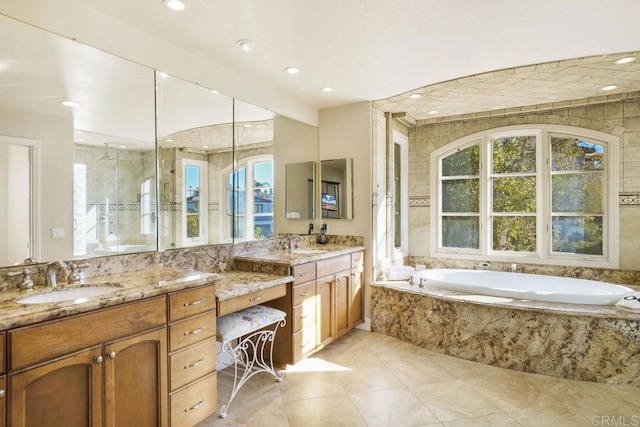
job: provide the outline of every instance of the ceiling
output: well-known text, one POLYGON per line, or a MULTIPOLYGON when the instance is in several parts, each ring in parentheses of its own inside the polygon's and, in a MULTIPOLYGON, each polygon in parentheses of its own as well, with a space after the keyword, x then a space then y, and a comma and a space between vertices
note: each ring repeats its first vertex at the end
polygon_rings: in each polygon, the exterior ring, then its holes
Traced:
POLYGON ((548 0, 528 1, 506 0, 273 0, 248 1, 226 0, 186 0, 186 9, 179 13, 163 7, 161 0, 136 0, 134 8, 130 0, 72 0, 76 4, 90 8, 167 42, 214 61, 227 69, 235 70, 260 83, 296 97, 319 109, 364 100, 379 100, 432 84, 490 71, 579 57, 631 51, 640 49, 640 2, 636 0, 548 0), (244 53, 235 44, 240 38, 255 41, 255 49, 244 53), (282 70, 289 66, 300 67, 301 73, 290 76, 282 70), (321 87, 333 87, 333 93, 321 93, 321 87))

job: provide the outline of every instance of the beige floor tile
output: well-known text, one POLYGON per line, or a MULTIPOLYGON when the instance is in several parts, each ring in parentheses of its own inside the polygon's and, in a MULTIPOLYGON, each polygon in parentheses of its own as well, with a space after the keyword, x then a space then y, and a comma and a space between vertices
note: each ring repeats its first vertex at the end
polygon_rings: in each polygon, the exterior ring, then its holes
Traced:
POLYGON ((509 412, 508 415, 522 425, 534 427, 545 426, 564 427, 585 426, 592 425, 589 418, 575 412, 566 406, 561 404, 557 404, 550 406, 539 406, 513 412, 509 412))
POLYGON ((289 401, 285 404, 285 408, 288 415, 289 425, 295 427, 320 426, 318 427, 334 426, 357 427, 366 425, 352 401, 348 398, 340 397, 325 398, 289 401))
MULTIPOLYGON (((497 414, 493 414, 485 416, 450 421, 443 423, 448 427, 496 427, 519 426, 520 424, 504 413, 497 414)), ((539 426, 544 426, 544 424, 539 424, 539 426)))
POLYGON ((459 379, 441 365, 432 361, 433 359, 429 359, 417 357, 410 357, 408 358, 398 358, 384 362, 384 365, 394 373, 405 386, 409 386, 413 388, 428 384, 454 381, 459 379))
POLYGON ((441 421, 449 421, 459 419, 488 415, 502 412, 498 407, 494 405, 493 401, 485 396, 477 389, 471 386, 465 381, 457 380, 444 383, 438 383, 422 386, 411 390, 414 395, 441 421))
POLYGON ((286 378, 279 387, 282 394, 282 398, 285 402, 295 400, 319 398, 329 397, 346 396, 346 391, 334 373, 322 372, 292 372, 286 374, 286 378))
POLYGON ((565 380, 563 387, 551 391, 552 394, 562 401, 563 404, 574 411, 594 420, 604 416, 619 417, 623 417, 629 420, 634 416, 637 424, 640 425, 640 400, 635 400, 631 402, 615 393, 611 393, 601 384, 586 382, 565 380))
POLYGON ((381 390, 398 389, 404 387, 404 385, 393 372, 381 363, 374 363, 363 365, 352 365, 350 371, 336 373, 336 377, 338 381, 343 387, 348 394, 354 393, 376 391, 381 390))
POLYGON ((438 418, 422 404, 420 400, 407 390, 402 389, 398 390, 387 390, 372 392, 351 394, 350 397, 359 411, 367 426, 372 427, 385 427, 393 425, 395 427, 423 425, 430 423, 439 423, 438 418))

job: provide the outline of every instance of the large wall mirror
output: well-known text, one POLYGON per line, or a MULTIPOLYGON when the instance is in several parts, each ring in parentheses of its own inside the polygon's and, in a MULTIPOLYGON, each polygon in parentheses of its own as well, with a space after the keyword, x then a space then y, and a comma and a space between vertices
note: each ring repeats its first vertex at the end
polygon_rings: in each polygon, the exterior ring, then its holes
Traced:
POLYGON ((285 165, 290 162, 317 162, 319 129, 216 92, 0 15, 0 171, 0 267, 14 265, 32 256, 39 262, 158 250, 165 249, 267 238, 281 232, 301 232, 283 223, 285 191, 285 165), (20 174, 9 171, 9 162, 20 169, 20 174))
POLYGON ((8 179, 0 178, 0 198, 4 197, 0 214, 1 233, 0 266, 14 265, 31 256, 40 262, 156 249, 154 84, 153 70, 87 46, 30 26, 0 15, 0 134, 5 142, 0 149, 0 163, 22 166, 8 179))

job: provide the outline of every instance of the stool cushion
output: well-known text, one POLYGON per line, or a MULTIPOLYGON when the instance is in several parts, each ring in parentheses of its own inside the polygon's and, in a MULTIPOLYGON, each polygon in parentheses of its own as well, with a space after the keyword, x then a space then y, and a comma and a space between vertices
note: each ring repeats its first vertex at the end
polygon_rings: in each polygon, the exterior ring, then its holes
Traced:
POLYGON ((257 330, 269 325, 280 321, 284 319, 286 315, 284 312, 273 308, 260 305, 257 305, 222 316, 217 319, 217 335, 223 342, 228 341, 257 330))

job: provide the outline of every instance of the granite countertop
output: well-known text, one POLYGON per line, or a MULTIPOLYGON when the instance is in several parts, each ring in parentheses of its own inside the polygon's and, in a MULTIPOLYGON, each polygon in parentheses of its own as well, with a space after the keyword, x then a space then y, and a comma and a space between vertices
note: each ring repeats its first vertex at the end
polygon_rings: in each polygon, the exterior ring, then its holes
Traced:
POLYGON ((222 301, 245 295, 250 293, 288 283, 294 280, 293 276, 281 276, 272 274, 248 272, 244 271, 229 271, 222 274, 223 278, 217 285, 216 290, 216 296, 219 301, 222 301))
POLYGON ((284 264, 293 266, 310 262, 318 261, 341 255, 365 250, 365 246, 355 246, 333 245, 328 244, 326 245, 316 245, 304 247, 294 250, 272 250, 243 254, 234 255, 234 259, 249 261, 267 261, 271 263, 284 264))
POLYGON ((527 300, 519 300, 508 298, 467 294, 434 287, 425 288, 421 289, 416 286, 412 286, 406 281, 377 281, 372 283, 372 286, 376 286, 385 287, 411 293, 439 298, 450 301, 467 302, 473 304, 503 307, 522 310, 559 313, 574 316, 581 316, 633 320, 640 320, 640 313, 631 312, 619 309, 612 305, 600 305, 578 304, 561 303, 527 300))
POLYGON ((60 290, 95 285, 107 285, 113 287, 115 291, 91 298, 81 303, 76 303, 72 300, 54 303, 22 304, 15 301, 19 298, 53 291, 52 287, 37 286, 33 291, 7 290, 0 292, 0 330, 8 329, 86 312, 93 310, 151 297, 202 285, 220 283, 224 277, 220 274, 198 272, 185 269, 161 267, 155 267, 130 272, 87 278, 71 284, 65 283, 59 283, 56 289, 60 290))

